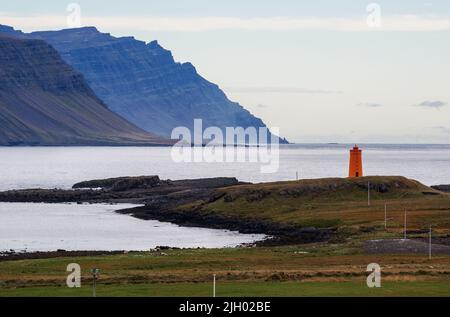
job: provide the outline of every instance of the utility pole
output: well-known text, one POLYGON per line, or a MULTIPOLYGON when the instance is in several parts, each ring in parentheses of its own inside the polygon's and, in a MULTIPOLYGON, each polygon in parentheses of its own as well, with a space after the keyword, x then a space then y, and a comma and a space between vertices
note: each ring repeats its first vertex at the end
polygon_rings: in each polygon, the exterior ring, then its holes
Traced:
POLYGON ((93 278, 93 297, 96 297, 96 282, 100 272, 100 269, 91 269, 91 271, 93 278))
POLYGON ((429 260, 433 259, 432 258, 432 225, 430 225, 429 234, 429 260))
POLYGON ((404 238, 406 241, 407 237, 407 213, 405 208, 404 215, 404 238))
POLYGON ((215 299, 216 295, 216 274, 214 274, 213 277, 213 296, 215 299))
POLYGON ((300 172, 296 171, 296 181, 300 180, 299 179, 299 173, 300 172))

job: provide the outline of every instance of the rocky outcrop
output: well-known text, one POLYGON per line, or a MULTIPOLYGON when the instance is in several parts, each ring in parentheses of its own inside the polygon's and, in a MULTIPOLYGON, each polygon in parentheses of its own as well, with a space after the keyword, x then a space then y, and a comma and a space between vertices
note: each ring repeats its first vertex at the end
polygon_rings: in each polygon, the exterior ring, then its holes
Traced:
POLYGON ((435 185, 437 186, 432 186, 430 187, 436 190, 444 192, 449 192, 450 194, 450 185, 435 185))
POLYGON ((144 145, 171 144, 168 140, 152 135, 138 128, 107 108, 103 102, 98 98, 85 81, 82 75, 62 60, 57 51, 43 40, 26 40, 13 38, 0 34, 0 145, 119 145, 123 144, 144 145))
POLYGON ((94 180, 82 182, 76 184, 71 188, 76 189, 88 188, 91 189, 96 188, 100 188, 113 191, 124 191, 138 189, 146 189, 151 188, 162 184, 158 176, 142 176, 140 177, 129 177, 115 178, 100 180, 94 180))
POLYGON ((200 76, 191 63, 176 63, 170 52, 159 45, 157 41, 146 43, 130 37, 117 38, 100 32, 91 27, 50 32, 37 32, 26 34, 4 27, 5 32, 18 36, 45 40, 57 49, 65 61, 81 72, 97 95, 107 104, 109 108, 143 129, 169 138, 174 128, 181 126, 193 129, 194 119, 202 119, 205 127, 253 127, 257 128, 266 126, 262 120, 256 117, 237 103, 230 101, 219 87, 200 76))
POLYGON ((213 178, 170 181, 172 180, 162 180, 157 176, 142 176, 138 177, 125 177, 97 180, 92 180, 78 183, 74 185, 72 190, 50 189, 36 189, 16 190, 0 192, 0 202, 44 202, 48 203, 71 202, 106 203, 118 203, 122 202, 133 203, 146 203, 163 207, 173 206, 191 202, 198 200, 209 200, 215 197, 213 193, 213 189, 228 187, 243 184, 234 178, 213 178))
POLYGON ((159 186, 171 186, 176 188, 180 187, 189 188, 216 188, 227 187, 241 184, 245 184, 234 178, 219 177, 215 178, 193 179, 172 181, 170 180, 162 180, 157 176, 140 176, 138 177, 123 177, 106 179, 85 181, 73 185, 72 189, 91 189, 100 188, 113 191, 127 191, 137 189, 150 189, 159 186))

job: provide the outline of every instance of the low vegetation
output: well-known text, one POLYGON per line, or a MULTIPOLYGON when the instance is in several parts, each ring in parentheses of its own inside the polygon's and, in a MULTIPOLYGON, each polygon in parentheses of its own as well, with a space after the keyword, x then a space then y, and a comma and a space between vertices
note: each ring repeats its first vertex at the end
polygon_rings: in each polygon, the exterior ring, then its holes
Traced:
POLYGON ((301 227, 334 228, 344 232, 349 228, 367 230, 369 226, 373 230, 384 229, 385 205, 387 209, 388 226, 391 231, 403 230, 404 213, 407 212, 409 230, 416 230, 425 229, 432 225, 442 232, 447 232, 450 228, 450 195, 430 188, 418 182, 401 177, 366 177, 357 179, 324 179, 262 184, 242 185, 221 189, 222 194, 219 199, 212 201, 198 201, 192 204, 180 206, 179 210, 188 212, 193 210, 206 214, 215 214, 243 219, 259 219, 281 224, 294 225, 301 227), (368 189, 370 185, 370 206, 368 202, 368 189))

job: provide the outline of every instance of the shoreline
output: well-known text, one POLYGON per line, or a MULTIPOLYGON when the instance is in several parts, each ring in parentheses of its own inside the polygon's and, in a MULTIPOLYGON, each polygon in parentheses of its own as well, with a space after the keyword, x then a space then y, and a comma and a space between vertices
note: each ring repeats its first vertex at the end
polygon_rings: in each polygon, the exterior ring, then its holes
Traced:
POLYGON ((130 215, 141 220, 155 220, 175 224, 184 227, 190 227, 214 229, 233 231, 243 234, 265 234, 267 238, 253 243, 258 246, 277 246, 293 244, 303 244, 317 242, 327 242, 335 233, 335 229, 300 228, 290 225, 281 225, 268 221, 236 218, 217 215, 207 215, 193 211, 190 212, 165 209, 156 209, 149 206, 131 208, 118 210, 114 211, 117 213, 130 215))
MULTIPOLYGON (((58 250, 54 251, 44 251, 22 252, 14 252, 10 251, 6 252, 0 252, 0 262, 13 261, 27 260, 36 259, 49 259, 53 258, 74 257, 102 256, 113 255, 118 255, 122 254, 133 253, 134 252, 120 251, 75 251, 58 250)), ((140 250, 135 252, 141 252, 140 250)))
POLYGON ((225 194, 219 191, 228 188, 254 184, 241 182, 234 178, 225 178, 195 179, 174 181, 168 180, 160 180, 158 176, 144 176, 142 177, 126 177, 86 181, 74 184, 71 190, 51 189, 41 189, 13 190, 0 193, 0 202, 13 203, 66 203, 89 204, 119 204, 124 203, 142 205, 131 208, 125 208, 114 212, 121 214, 127 214, 142 220, 156 220, 181 226, 234 231, 243 234, 263 234, 270 238, 254 242, 260 246, 269 246, 328 241, 334 234, 334 229, 315 228, 310 226, 301 228, 297 226, 285 224, 279 224, 269 220, 257 219, 244 219, 240 217, 224 216, 217 214, 206 215, 193 210, 178 211, 179 206, 192 204, 199 201, 212 202, 222 199, 225 194))
POLYGON ((426 186, 416 181, 398 176, 376 176, 352 179, 346 178, 331 178, 255 184, 239 182, 236 178, 215 178, 182 180, 178 181, 162 180, 157 176, 141 176, 91 180, 74 184, 71 190, 45 189, 16 190, 0 192, 0 202, 41 203, 114 204, 126 203, 141 205, 136 207, 116 210, 116 213, 130 215, 141 220, 156 220, 181 226, 235 231, 244 234, 264 234, 270 238, 255 242, 255 246, 274 246, 342 241, 350 235, 379 230, 375 227, 359 226, 353 229, 340 230, 342 223, 338 214, 330 219, 322 219, 319 215, 301 220, 302 215, 308 215, 313 211, 327 210, 329 204, 344 204, 337 209, 347 208, 347 203, 362 204, 361 208, 367 205, 367 192, 369 183, 373 200, 400 199, 403 204, 411 199, 422 200, 426 197, 448 197, 448 194, 426 186), (295 218, 286 221, 285 214, 295 218))

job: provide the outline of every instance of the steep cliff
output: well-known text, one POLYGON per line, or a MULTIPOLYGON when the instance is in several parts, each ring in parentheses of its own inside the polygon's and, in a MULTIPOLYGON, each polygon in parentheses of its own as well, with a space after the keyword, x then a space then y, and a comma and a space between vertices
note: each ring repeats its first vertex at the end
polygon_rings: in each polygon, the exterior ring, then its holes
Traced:
POLYGON ((78 145, 159 144, 168 143, 164 139, 152 135, 138 128, 107 108, 103 102, 98 98, 85 81, 82 75, 64 62, 56 50, 44 41, 19 39, 0 34, 0 145, 78 145))
POLYGON ((193 65, 189 63, 182 64, 175 62, 170 51, 164 49, 155 41, 146 44, 131 37, 116 38, 108 34, 100 33, 96 28, 88 27, 86 28, 24 34, 10 29, 6 30, 16 35, 45 40, 57 49, 65 61, 83 74, 90 86, 109 108, 145 130, 161 135, 170 136, 172 129, 179 126, 184 126, 192 129, 194 119, 198 118, 203 119, 203 126, 232 127, 265 127, 265 123, 237 103, 231 102, 219 87, 200 76, 193 65))

